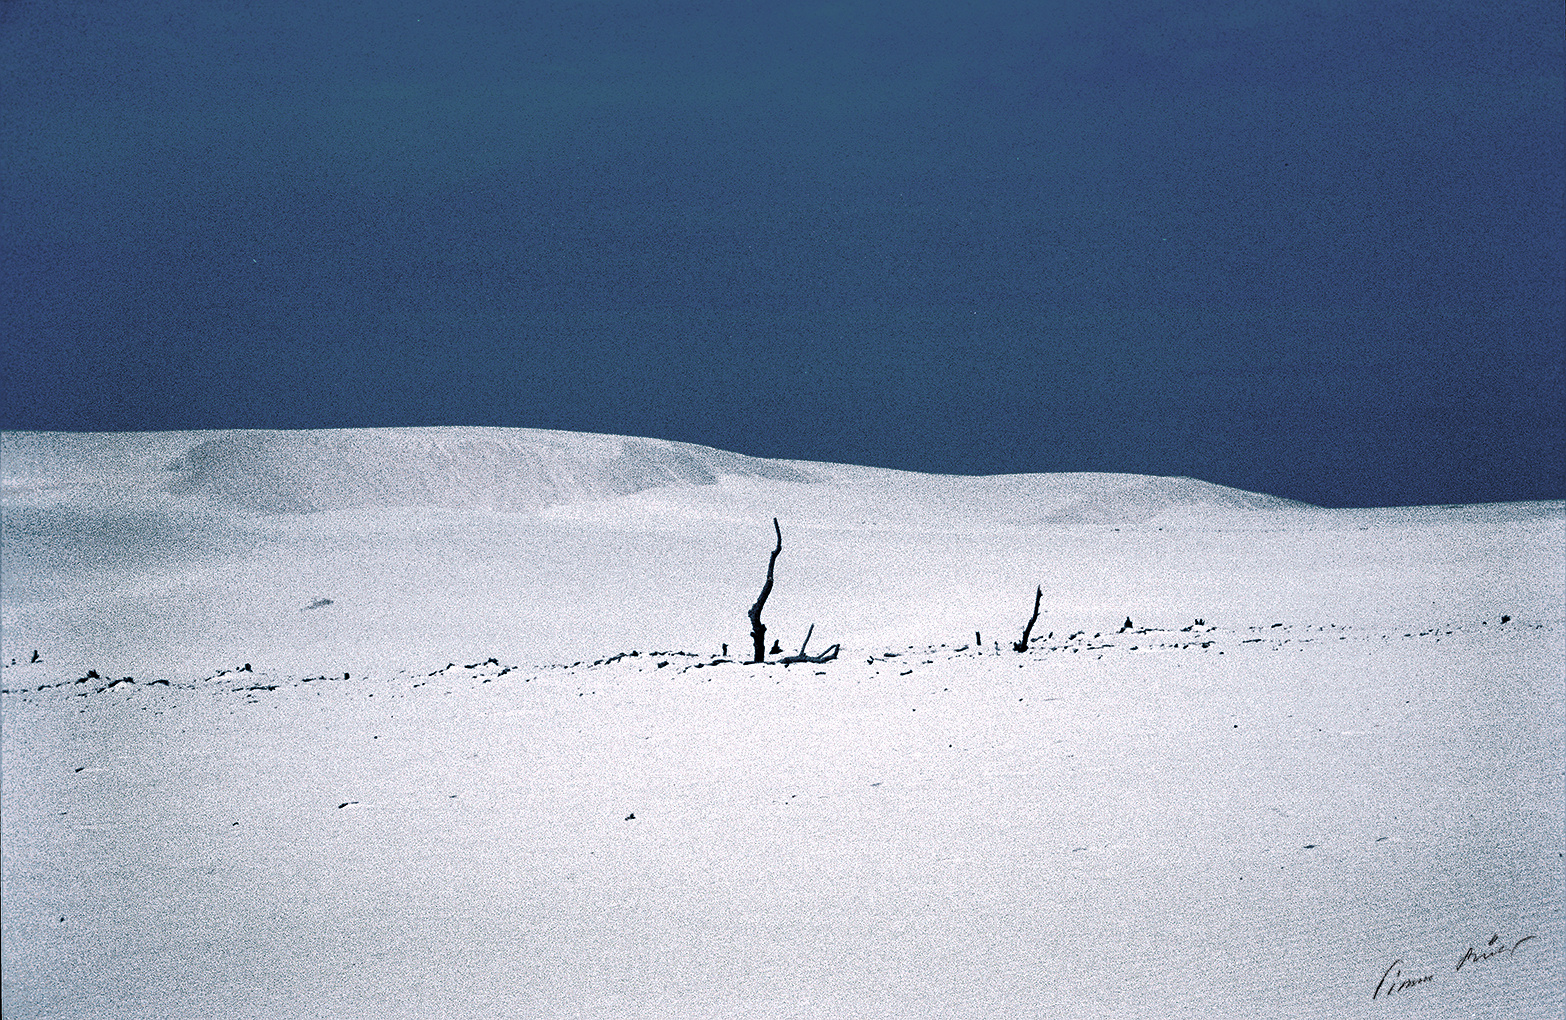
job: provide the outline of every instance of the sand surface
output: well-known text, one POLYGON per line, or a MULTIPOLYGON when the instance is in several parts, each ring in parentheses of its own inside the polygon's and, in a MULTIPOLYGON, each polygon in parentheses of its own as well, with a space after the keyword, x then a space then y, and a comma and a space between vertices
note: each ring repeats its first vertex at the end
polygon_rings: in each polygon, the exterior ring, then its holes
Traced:
POLYGON ((1089 474, 956 478, 752 458, 653 440, 486 429, 3 437, 3 1012, 10 1017, 983 1017, 1560 1016, 1566 826, 1566 513, 1560 503, 1332 512, 1185 479, 1089 474), (764 620, 787 652, 842 646, 832 662, 748 664, 748 612, 764 576, 776 516, 785 538, 764 620), (1038 585, 1045 594, 1029 651, 1013 652, 1038 585))

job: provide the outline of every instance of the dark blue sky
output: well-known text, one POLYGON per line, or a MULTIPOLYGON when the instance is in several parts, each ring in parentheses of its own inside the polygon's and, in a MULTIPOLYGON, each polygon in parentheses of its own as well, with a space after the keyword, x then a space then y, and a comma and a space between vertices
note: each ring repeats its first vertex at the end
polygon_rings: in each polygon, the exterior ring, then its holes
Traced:
POLYGON ((1093 470, 1183 475, 1333 506, 1566 498, 1563 14, 1559 0, 1222 3, 872 2, 441 1, 129 3, 5 0, 0 3, 0 319, 4 429, 73 430, 501 425, 652 435, 755 454, 957 473, 1093 470))

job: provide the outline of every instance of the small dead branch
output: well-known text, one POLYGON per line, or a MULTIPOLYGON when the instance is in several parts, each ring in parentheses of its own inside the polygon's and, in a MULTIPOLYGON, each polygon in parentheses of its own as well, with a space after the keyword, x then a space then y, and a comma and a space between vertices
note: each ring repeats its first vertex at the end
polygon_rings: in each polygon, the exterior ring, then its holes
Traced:
POLYGON ((1032 615, 1027 624, 1020 640, 1013 643, 1013 647, 1016 652, 1022 653, 1028 650, 1031 631, 1039 616, 1042 591, 1041 586, 1036 589, 1036 597, 1032 615))
POLYGON ((806 654, 805 650, 813 631, 813 623, 809 629, 798 653, 785 657, 779 661, 786 664, 806 662, 813 663, 822 663, 835 659, 840 651, 840 644, 835 644, 829 647, 825 652, 814 656, 806 654))

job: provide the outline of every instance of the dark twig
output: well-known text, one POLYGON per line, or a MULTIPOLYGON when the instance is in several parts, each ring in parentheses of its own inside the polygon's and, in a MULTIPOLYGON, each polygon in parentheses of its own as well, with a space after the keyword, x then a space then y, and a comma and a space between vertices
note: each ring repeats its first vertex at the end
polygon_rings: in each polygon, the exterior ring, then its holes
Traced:
POLYGON ((1031 632, 1039 616, 1042 591, 1041 586, 1036 589, 1036 597, 1032 615, 1026 626, 1021 639, 1013 644, 1014 650, 1020 653, 1027 651, 1031 632))
POLYGON ((840 644, 835 644, 819 655, 814 656, 806 654, 805 650, 813 631, 813 623, 809 629, 798 653, 780 660, 783 664, 802 663, 800 662, 821 663, 830 661, 836 658, 840 649, 840 644))

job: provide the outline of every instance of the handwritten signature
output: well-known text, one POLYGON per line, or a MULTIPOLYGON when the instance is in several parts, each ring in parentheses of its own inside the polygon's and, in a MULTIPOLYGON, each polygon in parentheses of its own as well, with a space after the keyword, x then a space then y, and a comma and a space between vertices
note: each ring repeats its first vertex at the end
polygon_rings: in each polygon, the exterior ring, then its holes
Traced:
MULTIPOLYGON (((1437 980, 1437 972, 1421 973, 1412 968, 1404 969, 1408 965, 1401 959, 1396 959, 1383 972, 1372 993, 1372 999, 1388 998, 1395 994, 1433 983, 1437 980)), ((1459 973, 1467 966, 1514 954, 1518 948, 1529 942, 1538 939, 1536 935, 1525 936, 1508 943, 1502 940, 1499 934, 1494 934, 1483 946, 1477 949, 1470 943, 1458 960, 1452 973, 1459 973)))
POLYGON ((1456 970, 1461 971, 1465 964, 1485 961, 1501 955, 1510 955, 1520 946, 1529 941, 1536 939, 1534 935, 1526 936, 1509 945, 1500 941, 1499 934, 1492 936, 1482 951, 1477 951, 1470 945, 1456 964, 1456 970))

